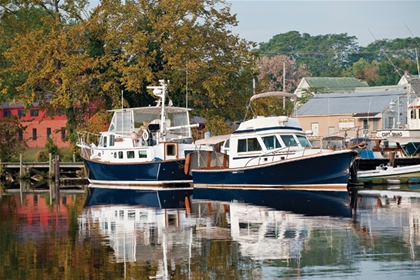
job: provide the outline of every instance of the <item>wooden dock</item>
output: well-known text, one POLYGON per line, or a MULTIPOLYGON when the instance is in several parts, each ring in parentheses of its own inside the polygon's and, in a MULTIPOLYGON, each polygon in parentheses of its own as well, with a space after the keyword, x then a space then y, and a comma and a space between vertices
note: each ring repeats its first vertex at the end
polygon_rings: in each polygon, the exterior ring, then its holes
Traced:
POLYGON ((49 162, 24 162, 21 157, 21 162, 0 162, 0 181, 11 182, 18 180, 29 180, 33 181, 54 180, 58 185, 79 184, 83 184, 87 182, 87 178, 85 168, 83 162, 60 162, 58 157, 52 159, 51 156, 49 162))

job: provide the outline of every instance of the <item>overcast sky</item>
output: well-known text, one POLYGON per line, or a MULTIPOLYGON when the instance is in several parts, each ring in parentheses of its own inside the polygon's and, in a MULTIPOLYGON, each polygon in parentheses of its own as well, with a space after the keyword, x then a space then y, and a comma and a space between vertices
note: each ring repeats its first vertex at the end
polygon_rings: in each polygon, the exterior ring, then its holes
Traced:
POLYGON ((360 46, 365 46, 377 39, 389 39, 415 37, 420 37, 420 0, 400 1, 375 0, 355 1, 348 1, 338 0, 330 1, 308 0, 304 1, 296 0, 292 1, 278 0, 265 1, 255 0, 227 0, 231 5, 231 14, 237 14, 238 26, 233 29, 234 33, 245 39, 259 43, 269 41, 273 36, 291 31, 297 31, 301 33, 307 33, 313 36, 319 35, 348 33, 348 35, 357 37, 360 46))

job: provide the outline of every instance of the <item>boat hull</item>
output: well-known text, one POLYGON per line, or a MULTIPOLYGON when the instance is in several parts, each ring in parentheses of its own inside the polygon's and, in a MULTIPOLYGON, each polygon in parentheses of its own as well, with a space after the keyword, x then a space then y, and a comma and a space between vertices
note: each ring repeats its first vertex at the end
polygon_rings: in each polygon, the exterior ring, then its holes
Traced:
POLYGON ((310 156, 300 157, 261 165, 238 168, 216 169, 193 169, 192 172, 194 188, 212 188, 267 189, 323 190, 332 191, 343 191, 347 192, 347 187, 350 175, 350 167, 357 153, 353 151, 340 151, 332 153, 320 154, 310 156))
POLYGON ((90 183, 113 185, 135 185, 158 186, 178 186, 183 185, 188 186, 192 183, 192 179, 190 175, 184 173, 184 167, 185 161, 184 159, 164 161, 159 161, 135 163, 112 163, 89 160, 90 159, 84 159, 84 163, 88 174, 88 179, 90 183))
POLYGON ((131 189, 133 188, 122 189, 117 186, 112 186, 109 188, 104 188, 101 186, 91 184, 89 187, 89 192, 84 207, 90 207, 100 205, 123 205, 136 206, 140 205, 148 207, 169 209, 172 208, 186 208, 186 199, 190 198, 192 194, 192 188, 172 188, 148 189, 131 189))
POLYGON ((193 200, 206 200, 231 202, 236 201, 243 203, 249 203, 255 205, 269 207, 278 210, 291 212, 311 216, 329 216, 352 217, 352 211, 350 203, 349 193, 340 191, 317 191, 295 190, 273 190, 259 189, 250 190, 238 189, 222 190, 218 188, 206 188, 198 189, 194 188, 193 193, 193 200))

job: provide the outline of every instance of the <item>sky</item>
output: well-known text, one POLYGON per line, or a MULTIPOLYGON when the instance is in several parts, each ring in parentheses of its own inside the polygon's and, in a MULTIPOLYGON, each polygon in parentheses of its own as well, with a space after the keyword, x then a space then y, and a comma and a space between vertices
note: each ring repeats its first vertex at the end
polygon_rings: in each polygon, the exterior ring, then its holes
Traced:
POLYGON ((420 37, 420 0, 398 1, 375 0, 355 1, 348 1, 338 0, 330 1, 308 0, 304 1, 298 0, 291 1, 279 0, 264 1, 254 0, 227 0, 231 5, 231 13, 236 15, 239 22, 237 27, 233 27, 232 31, 240 37, 257 43, 268 42, 273 36, 291 31, 296 31, 314 36, 319 35, 347 33, 348 36, 355 36, 360 46, 366 46, 374 40, 416 37, 420 37))

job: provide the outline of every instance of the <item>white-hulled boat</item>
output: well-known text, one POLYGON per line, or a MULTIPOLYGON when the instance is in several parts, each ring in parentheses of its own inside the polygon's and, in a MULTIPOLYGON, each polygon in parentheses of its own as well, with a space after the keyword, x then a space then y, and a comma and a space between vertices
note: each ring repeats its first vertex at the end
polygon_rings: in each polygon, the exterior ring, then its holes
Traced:
POLYGON ((361 170, 357 172, 358 182, 362 183, 381 184, 391 184, 397 182, 403 184, 414 182, 418 182, 420 175, 420 164, 413 164, 415 165, 397 166, 395 167, 387 165, 379 165, 376 169, 370 170, 361 170))
POLYGON ((185 155, 197 149, 193 142, 191 129, 200 125, 190 123, 189 113, 190 109, 166 105, 167 85, 162 79, 159 86, 146 87, 153 90, 154 95, 158 97, 157 106, 142 107, 113 110, 113 117, 107 132, 102 132, 98 144, 88 143, 88 136, 82 132, 79 136, 79 141, 77 145, 81 148, 81 155, 87 170, 89 182, 104 186, 111 185, 119 185, 123 187, 142 186, 189 186, 192 181, 191 175, 184 173, 185 155))
MULTIPOLYGON (((211 146, 224 141, 221 149, 223 153, 218 152, 198 151, 188 154, 185 171, 193 176, 194 194, 197 190, 226 189, 260 189, 314 190, 340 193, 339 196, 348 199, 347 187, 350 175, 350 168, 357 154, 354 150, 347 150, 313 149, 300 125, 298 119, 285 116, 264 117, 258 116, 240 124, 239 128, 232 134, 201 139, 195 142, 198 145, 207 145, 211 146)), ((250 103, 256 98, 274 96, 297 98, 294 94, 279 92, 271 92, 255 95, 251 98, 250 103)))

